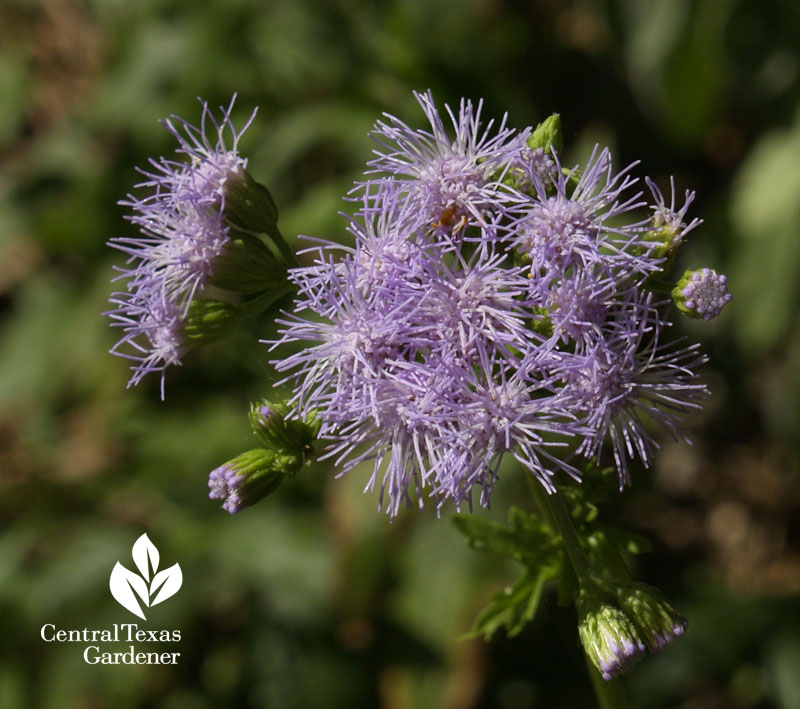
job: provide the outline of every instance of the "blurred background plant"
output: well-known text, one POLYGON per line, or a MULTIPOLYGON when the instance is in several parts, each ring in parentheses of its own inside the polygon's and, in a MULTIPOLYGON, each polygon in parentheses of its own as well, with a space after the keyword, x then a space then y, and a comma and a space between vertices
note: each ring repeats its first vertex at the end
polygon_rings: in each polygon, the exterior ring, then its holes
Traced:
MULTIPOLYGON (((510 123, 522 128, 560 111, 574 160, 598 142, 611 146, 620 166, 641 158, 643 173, 698 192, 693 214, 706 220, 680 255, 679 267, 708 263, 729 274, 735 302, 713 323, 682 322, 688 336, 705 342, 712 403, 694 422, 695 446, 666 443, 653 472, 635 471, 633 487, 606 506, 605 516, 651 537, 655 551, 635 560, 638 576, 666 591, 691 620, 688 634, 662 655, 648 659, 624 678, 634 707, 800 707, 800 316, 800 5, 794 0, 410 0, 206 0, 0 0, 0 656, 0 706, 5 707, 479 707, 585 707, 592 703, 572 616, 548 596, 535 623, 514 639, 459 640, 491 595, 517 572, 468 549, 452 524, 429 513, 405 512, 394 524, 377 512, 358 471, 338 482, 319 464, 258 506, 232 518, 207 499, 207 472, 253 443, 247 422, 248 402, 267 392, 273 377, 266 348, 251 345, 270 330, 264 318, 245 325, 231 341, 200 351, 167 377, 167 402, 160 403, 157 378, 126 392, 126 363, 107 354, 115 335, 104 318, 115 259, 105 240, 132 232, 115 203, 133 187, 134 166, 172 149, 171 137, 155 120, 176 113, 194 121, 200 96, 219 106, 237 90, 240 123, 256 104, 261 112, 241 145, 255 177, 269 185, 280 208, 283 234, 343 238, 342 197, 371 152, 367 132, 382 110, 421 125, 410 90, 432 88, 439 102, 485 97, 487 116, 510 112, 510 123), (182 629, 179 666, 86 666, 76 646, 42 642, 39 627, 98 628, 129 620, 108 593, 107 576, 143 530, 184 572, 184 586, 174 599, 152 610, 151 626, 182 629)), ((526 492, 519 476, 504 476, 495 493, 496 516, 526 492)))

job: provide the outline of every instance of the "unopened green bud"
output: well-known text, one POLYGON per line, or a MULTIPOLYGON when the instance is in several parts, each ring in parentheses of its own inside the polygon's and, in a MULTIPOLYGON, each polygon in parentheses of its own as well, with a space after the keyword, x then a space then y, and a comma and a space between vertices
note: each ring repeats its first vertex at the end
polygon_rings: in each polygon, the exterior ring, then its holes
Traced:
POLYGON ((642 249, 654 258, 661 258, 673 256, 678 247, 683 241, 683 228, 677 228, 674 224, 667 223, 661 225, 656 228, 649 231, 645 235, 644 240, 648 245, 655 244, 647 249, 642 249))
POLYGON ((272 401, 265 399, 251 404, 249 418, 255 434, 268 448, 294 455, 306 463, 314 458, 314 443, 319 432, 321 423, 317 416, 312 413, 304 420, 293 417, 293 413, 289 405, 282 401, 272 401))
POLYGON ((560 118, 559 114, 553 114, 534 129, 527 141, 526 146, 521 152, 518 158, 507 165, 502 178, 504 183, 517 190, 535 196, 536 188, 534 181, 537 176, 547 186, 557 174, 556 162, 553 154, 561 150, 562 144, 562 136, 560 118))
POLYGON ((241 454, 213 471, 209 477, 209 498, 223 500, 222 508, 233 514, 256 503, 276 490, 287 477, 292 477, 303 466, 303 461, 295 456, 271 450, 255 449, 241 454))
POLYGON ((542 148, 545 152, 554 151, 557 153, 561 151, 563 146, 563 139, 560 115, 556 113, 550 116, 536 127, 527 142, 528 147, 535 151, 542 148))
POLYGON ((242 318, 242 312, 240 308, 227 302, 207 299, 195 299, 190 303, 183 329, 183 334, 187 341, 196 345, 200 345, 222 339, 230 334, 242 318))
POLYGON ((578 601, 579 621, 579 635, 586 654, 604 679, 608 681, 623 674, 642 658, 646 648, 642 642, 633 623, 621 609, 598 600, 588 591, 584 590, 579 593, 578 601))
POLYGON ((228 175, 224 188, 224 214, 229 225, 234 228, 245 231, 259 233, 268 233, 276 225, 278 218, 278 211, 275 203, 267 188, 253 179, 251 175, 244 169, 239 169, 228 175))
POLYGON ((259 293, 277 289, 287 282, 286 266, 282 265, 266 244, 257 237, 239 232, 234 232, 219 255, 214 260, 214 271, 210 282, 214 286, 234 292, 246 294, 259 293))
POLYGON ((277 226, 278 210, 267 188, 254 180, 246 170, 240 169, 230 175, 225 183, 224 202, 224 214, 228 225, 232 230, 252 234, 265 234, 271 239, 288 266, 296 266, 297 262, 295 254, 284 239, 277 226))
POLYGON ((633 622, 650 651, 655 652, 662 650, 684 633, 688 625, 686 618, 678 612, 661 592, 641 582, 628 585, 620 586, 616 593, 620 606, 633 622))

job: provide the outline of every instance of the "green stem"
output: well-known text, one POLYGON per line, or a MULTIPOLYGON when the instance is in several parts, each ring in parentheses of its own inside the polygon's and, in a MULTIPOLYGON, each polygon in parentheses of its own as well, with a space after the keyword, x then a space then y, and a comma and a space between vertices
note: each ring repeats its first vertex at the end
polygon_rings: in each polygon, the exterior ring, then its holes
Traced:
POLYGON ((628 709, 629 704, 621 681, 616 679, 609 681, 605 681, 584 652, 584 658, 590 677, 596 700, 600 709, 628 709))
POLYGON ((295 254, 283 237, 275 222, 269 224, 266 231, 269 236, 276 245, 281 253, 286 259, 290 267, 298 267, 299 263, 295 254))
POLYGON ((549 495, 540 484, 528 474, 531 489, 541 512, 550 526, 560 534, 562 540, 571 564, 582 588, 593 588, 595 584, 591 567, 581 546, 570 515, 563 500, 558 492, 549 495))
MULTIPOLYGON (((586 589, 597 589, 596 576, 582 548, 570 514, 560 493, 548 494, 540 484, 528 475, 529 484, 540 513, 551 528, 559 533, 581 588, 586 589)), ((629 706, 621 682, 617 680, 608 681, 604 680, 587 656, 583 652, 599 709, 628 709, 629 706)))
POLYGON ((531 475, 526 472, 525 477, 530 489, 539 513, 547 524, 554 531, 558 529, 557 525, 551 511, 550 506, 546 499, 548 495, 541 484, 531 475))
POLYGON ((241 312, 244 317, 252 317, 260 314, 276 302, 281 298, 293 292, 295 288, 293 284, 287 283, 284 287, 276 290, 270 290, 252 299, 241 304, 241 312))

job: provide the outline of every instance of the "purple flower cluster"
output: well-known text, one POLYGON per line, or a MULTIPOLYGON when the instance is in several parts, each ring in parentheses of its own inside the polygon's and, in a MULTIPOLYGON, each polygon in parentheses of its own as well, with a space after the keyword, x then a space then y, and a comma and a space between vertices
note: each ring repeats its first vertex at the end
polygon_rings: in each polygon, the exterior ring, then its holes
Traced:
POLYGON ((241 484, 245 477, 227 463, 212 471, 209 477, 209 498, 223 500, 222 508, 226 511, 232 514, 238 513, 243 507, 242 500, 238 491, 241 484))
POLYGON ((221 120, 216 118, 205 101, 199 129, 176 116, 163 122, 178 141, 177 159, 152 160, 148 170, 140 170, 146 179, 135 186, 149 191, 145 197, 130 196, 119 203, 133 211, 127 219, 139 228, 140 236, 114 238, 108 243, 128 256, 127 265, 114 280, 127 280, 126 290, 112 294, 111 303, 116 307, 107 314, 124 333, 111 352, 134 361, 129 386, 137 384, 148 373, 161 371, 161 395, 164 396, 164 370, 171 365, 179 365, 187 347, 183 332, 190 303, 204 288, 213 274, 215 261, 231 238, 223 213, 226 181, 246 168, 246 160, 240 156, 237 147, 239 139, 255 116, 255 112, 241 130, 237 131, 230 119, 234 101, 222 110, 221 120), (228 130, 232 136, 232 146, 226 146, 225 134, 228 130))
POLYGON ((723 307, 732 299, 732 295, 727 288, 727 276, 718 274, 710 268, 703 268, 693 272, 687 272, 678 285, 677 301, 682 310, 694 317, 710 320, 720 314, 723 307))
POLYGON ((328 453, 344 473, 366 460, 375 461, 367 489, 380 488, 380 501, 394 517, 405 502, 422 505, 424 490, 441 506, 446 500, 471 505, 473 487, 487 506, 503 455, 513 455, 551 492, 557 470, 579 479, 582 459, 600 458, 604 444, 610 442, 622 486, 629 481, 628 460, 636 457, 648 466, 658 445, 645 422, 651 420, 675 435, 682 436, 681 417, 708 394, 693 370, 706 359, 692 346, 683 348, 666 341, 663 307, 645 285, 666 264, 664 229, 677 241, 698 222, 684 222, 692 194, 678 210, 653 184, 651 213, 630 167, 615 171, 609 150, 596 150, 584 168, 565 169, 556 150, 533 145, 531 129, 515 133, 505 122, 481 124, 481 105, 462 100, 457 114, 447 108, 452 135, 428 94, 416 95, 431 128, 418 131, 389 115, 373 133, 379 147, 363 181, 350 193, 360 206, 347 227, 355 242, 348 247, 320 241, 305 252, 311 264, 289 272, 298 290, 294 313, 281 320, 281 338, 271 345, 303 341, 307 348, 274 363, 295 384, 294 406, 299 417, 315 411, 322 421, 321 437, 329 441, 328 453))

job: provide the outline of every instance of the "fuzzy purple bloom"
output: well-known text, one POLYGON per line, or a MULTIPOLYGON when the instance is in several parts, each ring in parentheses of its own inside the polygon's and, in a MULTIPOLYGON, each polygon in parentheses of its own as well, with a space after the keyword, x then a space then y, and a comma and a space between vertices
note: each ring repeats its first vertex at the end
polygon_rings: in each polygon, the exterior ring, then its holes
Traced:
POLYGON ((660 261, 649 256, 653 246, 644 236, 649 220, 638 218, 637 211, 645 204, 641 199, 641 192, 631 191, 637 180, 629 174, 637 162, 615 173, 609 150, 595 150, 581 173, 575 168, 565 174, 557 154, 553 154, 558 169, 543 178, 533 165, 528 178, 536 195, 519 206, 521 214, 510 232, 510 245, 531 261, 531 273, 538 277, 561 278, 569 268, 598 271, 603 275, 612 272, 617 280, 636 275, 647 275, 659 269, 660 261))
POLYGON ((475 108, 469 100, 462 100, 457 116, 449 107, 445 107, 455 134, 451 138, 435 105, 432 92, 414 93, 430 125, 430 130, 415 130, 393 116, 386 114, 386 122, 379 121, 372 135, 382 150, 375 150, 377 157, 369 162, 370 172, 386 174, 403 183, 413 197, 418 209, 432 225, 448 237, 469 224, 487 225, 498 208, 503 205, 503 187, 500 178, 512 159, 524 148, 527 134, 517 134, 506 126, 505 116, 492 136, 493 119, 484 128, 481 122, 482 100, 475 108))
POLYGON ((676 349, 675 344, 662 342, 662 332, 670 324, 664 321, 649 296, 645 299, 633 300, 620 306, 604 326, 604 336, 580 355, 566 358, 557 368, 563 375, 567 389, 575 396, 575 411, 581 411, 590 433, 582 440, 577 452, 589 458, 600 458, 604 442, 609 438, 620 479, 620 488, 631 482, 627 460, 637 456, 646 467, 650 465, 654 451, 660 446, 645 428, 643 415, 657 422, 675 437, 685 437, 681 421, 684 414, 691 410, 700 408, 700 402, 709 396, 707 386, 697 382, 695 369, 707 361, 705 356, 699 354, 697 345, 676 349))
POLYGON ((662 337, 668 325, 645 285, 666 263, 664 228, 678 241, 699 222, 685 222, 692 194, 679 210, 649 182, 656 203, 650 216, 631 166, 615 172, 609 150, 596 149, 583 169, 564 170, 555 150, 528 147, 529 128, 517 135, 502 121, 496 131, 480 122, 481 105, 462 100, 457 114, 447 109, 454 136, 450 136, 429 92, 417 96, 431 129, 415 130, 390 115, 376 125, 374 136, 380 146, 367 174, 380 174, 356 186, 360 207, 347 226, 356 243, 350 247, 319 241, 304 253, 312 262, 289 273, 298 293, 293 312, 279 320, 281 337, 270 345, 305 342, 305 348, 273 363, 294 386, 293 406, 298 417, 317 413, 328 447, 321 458, 333 458, 342 475, 364 461, 374 461, 367 490, 380 489, 381 502, 393 517, 404 503, 422 505, 425 490, 440 508, 445 501, 471 506, 474 490, 487 506, 505 454, 512 455, 551 492, 558 470, 579 479, 579 458, 598 458, 609 440, 622 485, 629 482, 628 459, 637 457, 648 465, 658 444, 643 424, 647 417, 674 435, 683 435, 681 420, 708 393, 693 371, 706 360, 693 347, 675 348, 662 337))
POLYGON ((254 117, 255 111, 242 130, 236 131, 231 119, 233 99, 218 121, 204 101, 200 129, 175 116, 163 123, 179 142, 178 155, 188 158, 188 162, 163 158, 150 161, 151 171, 139 170, 147 178, 136 186, 150 191, 143 198, 130 195, 119 203, 133 211, 126 218, 140 229, 140 236, 112 238, 108 244, 127 255, 127 264, 115 279, 127 281, 125 291, 112 294, 111 302, 115 309, 107 313, 125 333, 111 352, 135 361, 129 386, 137 384, 148 373, 161 372, 161 395, 164 399, 164 372, 167 367, 178 364, 187 347, 181 332, 191 303, 204 289, 213 275, 215 262, 231 239, 223 213, 226 182, 246 167, 246 160, 238 154, 238 141, 254 117), (232 134, 232 145, 227 145, 225 132, 232 134))

